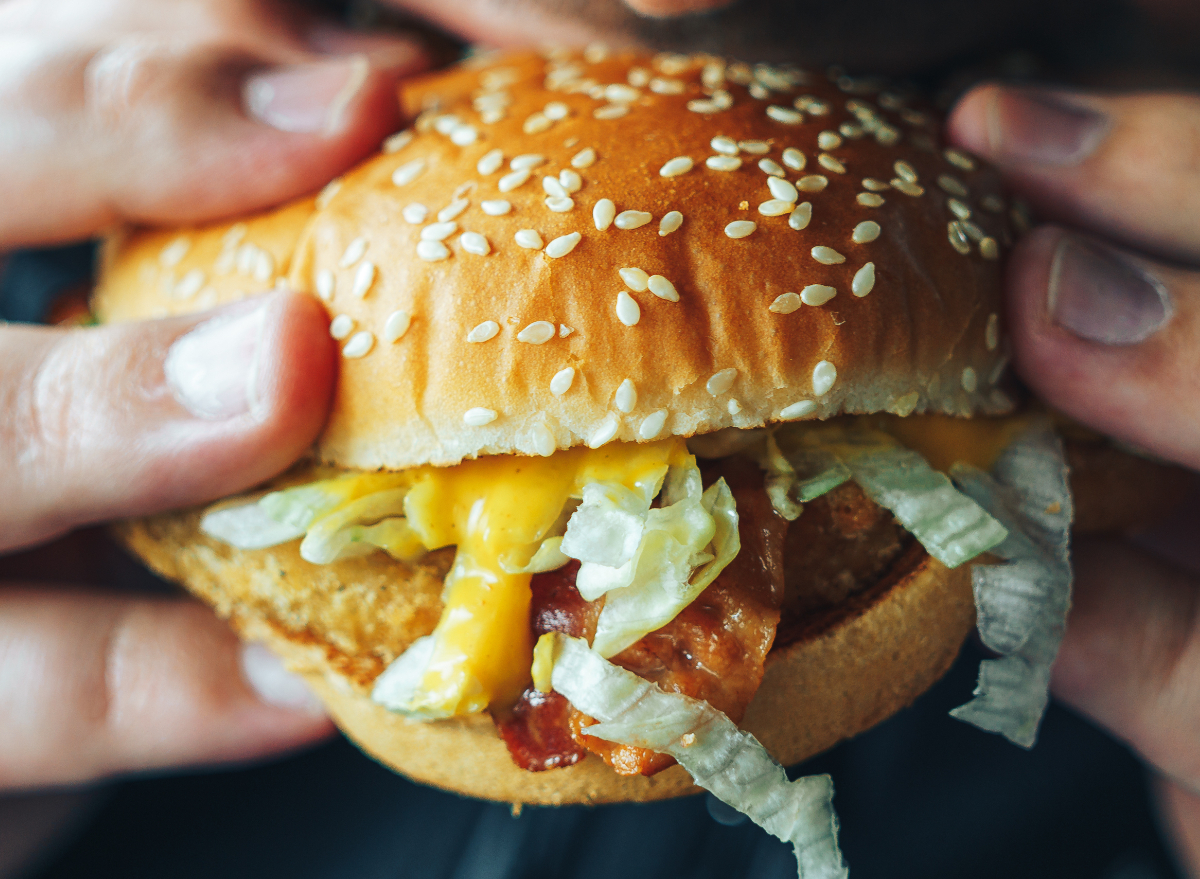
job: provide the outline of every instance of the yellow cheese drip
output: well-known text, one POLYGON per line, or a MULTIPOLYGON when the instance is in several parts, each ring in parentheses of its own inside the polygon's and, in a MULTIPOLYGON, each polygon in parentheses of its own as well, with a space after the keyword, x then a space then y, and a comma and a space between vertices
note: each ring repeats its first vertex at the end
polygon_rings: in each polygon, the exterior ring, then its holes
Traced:
POLYGON ((507 574, 500 565, 503 556, 522 566, 558 519, 569 497, 579 496, 585 484, 599 481, 616 482, 652 497, 669 464, 682 462, 688 456, 683 440, 675 439, 649 444, 612 444, 599 449, 577 448, 543 458, 488 457, 449 468, 422 468, 405 500, 405 514, 428 548, 457 545, 456 558, 443 590, 444 610, 433 635, 435 646, 424 676, 408 708, 424 716, 448 716, 475 713, 491 705, 513 702, 530 680, 532 653, 529 628, 530 574, 507 574))
POLYGON ((1033 416, 1026 414, 998 417, 982 417, 966 419, 934 414, 903 417, 883 414, 852 417, 860 426, 879 430, 892 436, 903 445, 919 453, 937 470, 946 471, 956 462, 965 462, 985 471, 990 470, 1001 453, 1030 422, 1033 416))

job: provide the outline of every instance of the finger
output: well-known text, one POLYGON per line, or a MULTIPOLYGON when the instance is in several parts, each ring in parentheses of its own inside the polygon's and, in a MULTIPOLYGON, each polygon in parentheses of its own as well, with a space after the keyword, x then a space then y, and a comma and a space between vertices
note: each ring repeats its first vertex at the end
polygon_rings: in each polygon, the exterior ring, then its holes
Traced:
POLYGON ((723 8, 732 4, 733 0, 625 0, 626 5, 634 11, 642 15, 665 18, 710 11, 723 8))
POLYGON ((1042 227, 1018 244, 1009 262, 1007 316, 1016 369, 1033 390, 1055 408, 1096 429, 1186 466, 1200 469, 1200 274, 1148 260, 1057 227, 1042 227))
POLYGON ((1052 686, 1055 695, 1125 740, 1165 774, 1200 791, 1200 755, 1196 732, 1200 727, 1200 618, 1197 614, 1200 583, 1147 554, 1120 543, 1083 540, 1074 547, 1075 593, 1065 635, 1053 672, 1052 686))
POLYGON ((279 665, 269 670, 258 647, 245 664, 235 635, 206 608, 187 600, 136 600, 69 590, 26 589, 9 586, 0 591, 0 739, 0 789, 72 784, 119 773, 175 766, 244 761, 305 744, 328 734, 331 726, 294 676, 288 676, 279 665))
POLYGON ((1200 205, 1200 97, 1172 94, 1109 96, 986 85, 969 92, 954 110, 949 123, 950 137, 960 145, 1000 165, 1014 187, 1046 217, 1103 233, 1114 239, 1169 258, 1200 259, 1200 227, 1193 221, 1200 205))
POLYGON ((327 331, 328 317, 315 299, 291 293, 276 293, 232 305, 211 314, 69 331, 30 327, 0 327, 0 456, 10 464, 0 471, 0 550, 43 540, 82 524, 203 502, 249 487, 283 470, 310 446, 324 422, 334 382, 336 351, 327 331))
POLYGON ((153 36, 127 37, 99 49, 61 48, 57 40, 14 36, 0 40, 0 113, 7 125, 0 146, 0 191, 6 192, 6 209, 0 213, 0 245, 15 246, 59 241, 91 235, 121 221, 176 225, 252 211, 316 189, 370 151, 401 124, 394 86, 398 76, 419 68, 423 59, 416 47, 400 42, 388 68, 381 69, 362 54, 339 57, 311 56, 307 62, 271 66, 273 60, 214 45, 153 36))

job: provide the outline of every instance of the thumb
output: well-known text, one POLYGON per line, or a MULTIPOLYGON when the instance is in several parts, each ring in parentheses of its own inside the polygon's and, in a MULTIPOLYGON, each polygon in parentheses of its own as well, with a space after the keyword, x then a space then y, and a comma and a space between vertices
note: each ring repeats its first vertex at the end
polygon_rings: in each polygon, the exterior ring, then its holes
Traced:
POLYGON ((70 331, 18 326, 0 328, 0 410, 7 414, 0 426, 0 456, 16 465, 0 469, 0 550, 44 540, 83 524, 195 504, 242 490, 280 472, 310 446, 324 422, 333 389, 336 351, 327 331, 328 319, 317 300, 298 294, 279 292, 236 303, 209 314, 70 331))
POLYGON ((121 38, 98 49, 62 45, 49 39, 19 34, 0 39, 0 115, 6 126, 0 166, 0 191, 6 192, 6 210, 0 213, 0 246, 17 246, 87 237, 122 221, 176 225, 253 211, 314 190, 373 149, 401 123, 395 89, 397 78, 425 64, 420 50, 402 41, 387 53, 322 56, 283 65, 223 45, 144 35, 121 38))

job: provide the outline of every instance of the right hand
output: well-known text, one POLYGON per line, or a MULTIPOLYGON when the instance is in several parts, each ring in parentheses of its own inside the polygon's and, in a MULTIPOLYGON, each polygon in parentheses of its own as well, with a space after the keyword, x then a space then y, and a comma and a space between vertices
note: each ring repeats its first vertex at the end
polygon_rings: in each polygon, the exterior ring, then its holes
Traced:
MULTIPOLYGON (((125 223, 193 224, 264 208, 318 189, 401 127, 396 80, 425 66, 423 51, 409 38, 359 35, 266 0, 0 0, 0 251, 96 236, 125 223)), ((277 292, 212 314, 77 330, 0 325, 0 514, 0 553, 42 544, 82 525, 201 503, 251 487, 285 468, 311 445, 325 419, 337 370, 325 311, 309 296, 277 292), (189 352, 195 375, 182 385, 162 364, 172 349, 189 352)), ((242 652, 228 627, 196 602, 105 592, 86 582, 64 581, 60 572, 27 555, 3 563, 0 605, 0 790, 71 784, 129 771, 252 759, 328 735, 328 722, 261 652, 242 652)))

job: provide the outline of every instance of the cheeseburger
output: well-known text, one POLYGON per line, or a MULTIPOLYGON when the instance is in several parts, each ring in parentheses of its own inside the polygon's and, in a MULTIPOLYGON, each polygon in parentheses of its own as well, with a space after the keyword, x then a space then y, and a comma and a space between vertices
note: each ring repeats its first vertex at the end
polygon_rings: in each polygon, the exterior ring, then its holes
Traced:
MULTIPOLYGON (((935 115, 918 101, 869 79, 689 56, 612 53, 595 49, 481 57, 407 87, 402 97, 417 122, 315 197, 233 223, 185 230, 133 230, 110 244, 94 306, 107 322, 194 311, 279 286, 310 292, 326 304, 343 359, 334 409, 311 457, 256 494, 124 525, 126 542, 161 573, 180 581, 306 676, 343 730, 371 755, 415 779, 456 791, 520 804, 659 799, 708 787, 782 836, 771 798, 791 787, 776 766, 799 761, 903 708, 947 670, 978 617, 984 641, 997 652, 963 718, 1031 745, 1068 602, 1066 543, 1072 508, 1061 439, 1006 386, 1000 266, 1020 219, 994 172, 943 142, 935 115)), ((1116 455, 1095 438, 1074 437, 1066 453, 1106 473, 1116 455)), ((834 848, 828 789, 806 788, 803 801, 834 848)), ((1110 527, 1120 521, 1085 507, 1079 518, 1110 527)), ((1145 462, 1123 459, 1145 479, 1164 477, 1145 462)))

